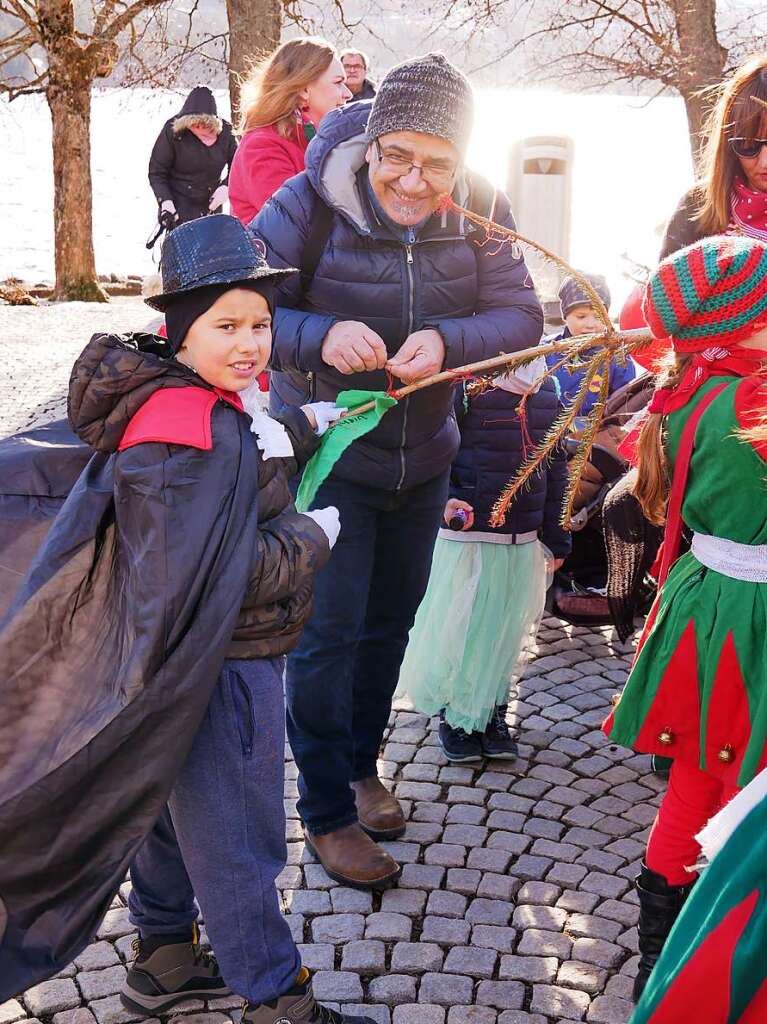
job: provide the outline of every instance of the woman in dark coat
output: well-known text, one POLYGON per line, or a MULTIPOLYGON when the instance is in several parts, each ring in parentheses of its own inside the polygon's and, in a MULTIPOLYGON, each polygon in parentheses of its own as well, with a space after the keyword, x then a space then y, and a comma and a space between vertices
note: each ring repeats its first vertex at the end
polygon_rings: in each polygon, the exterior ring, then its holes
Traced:
POLYGON ((767 57, 763 54, 744 63, 723 86, 719 100, 714 110, 707 142, 703 179, 683 196, 667 227, 660 252, 660 260, 703 238, 718 234, 743 234, 767 242, 767 57))
POLYGON ((149 161, 149 180, 158 202, 160 223, 169 229, 181 223, 221 210, 228 197, 228 176, 237 146, 230 124, 219 117, 214 96, 208 87, 196 87, 191 91, 179 113, 167 121, 157 138, 149 161))

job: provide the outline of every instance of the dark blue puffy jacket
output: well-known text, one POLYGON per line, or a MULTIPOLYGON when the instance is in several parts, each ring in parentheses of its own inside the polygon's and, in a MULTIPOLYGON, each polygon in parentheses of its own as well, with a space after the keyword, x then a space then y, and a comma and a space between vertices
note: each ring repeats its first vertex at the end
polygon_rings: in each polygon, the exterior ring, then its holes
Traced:
MULTIPOLYGON (((456 214, 434 215, 410 245, 377 218, 368 197, 365 129, 371 103, 357 102, 327 115, 307 150, 307 171, 289 180, 265 205, 251 226, 265 243, 270 264, 300 268, 318 193, 334 213, 330 233, 321 258, 304 295, 298 275, 280 282, 274 326, 271 387, 273 409, 311 399, 332 400, 347 387, 382 390, 388 386, 385 371, 368 372, 345 376, 323 362, 320 349, 330 327, 339 320, 363 321, 382 337, 391 356, 396 353, 410 333, 429 326, 439 330, 446 344, 446 368, 538 344, 543 316, 520 252, 510 246, 480 246, 483 236, 456 214)), ((452 407, 453 386, 443 385, 425 389, 392 407, 375 430, 351 446, 333 469, 334 476, 388 490, 413 487, 445 471, 457 451, 459 438, 452 407)), ((472 190, 487 194, 488 208, 483 212, 510 226, 514 224, 507 198, 468 174, 460 176, 454 196, 462 206, 471 201, 472 190)))
POLYGON ((473 531, 521 534, 535 531, 556 557, 565 557, 571 550, 570 534, 559 526, 563 499, 567 482, 567 463, 564 448, 556 448, 547 466, 533 477, 514 499, 503 527, 493 529, 489 524, 490 513, 506 485, 525 461, 525 450, 528 454, 542 441, 561 409, 554 383, 547 379, 538 392, 528 397, 525 410, 527 435, 523 446, 522 424, 518 412, 520 396, 496 388, 474 398, 465 398, 462 388, 457 391, 456 408, 462 443, 451 469, 450 496, 468 502, 474 509, 473 531))

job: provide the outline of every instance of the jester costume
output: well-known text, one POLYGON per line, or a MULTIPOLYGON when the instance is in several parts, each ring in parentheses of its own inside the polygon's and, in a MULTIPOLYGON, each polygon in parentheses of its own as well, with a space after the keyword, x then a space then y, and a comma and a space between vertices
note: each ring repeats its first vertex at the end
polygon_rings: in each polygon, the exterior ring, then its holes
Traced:
POLYGON ((767 327, 767 246, 752 239, 713 237, 669 257, 648 282, 643 311, 654 336, 670 338, 679 361, 676 384, 656 391, 648 411, 662 416, 662 443, 671 483, 659 589, 625 691, 603 728, 612 741, 649 753, 674 757, 669 786, 650 834, 646 856, 637 884, 640 900, 639 945, 641 957, 633 996, 638 999, 694 883, 700 848, 695 837, 707 820, 767 763, 767 650, 764 645, 767 603, 767 448, 743 433, 760 421, 767 406, 763 369, 767 348, 744 343, 767 327), (677 559, 683 524, 693 532, 691 551, 677 559))
POLYGON ((696 533, 693 548, 676 562, 651 612, 626 689, 606 728, 612 740, 645 752, 669 755, 695 764, 729 787, 744 786, 767 761, 767 651, 764 640, 767 623, 767 587, 761 582, 735 578, 706 566, 695 554, 707 559, 737 554, 740 550, 721 542, 727 540, 739 545, 767 546, 767 452, 743 441, 737 432, 748 426, 760 400, 764 403, 763 378, 711 376, 686 404, 666 417, 665 446, 673 468, 684 428, 707 397, 716 392, 698 421, 682 508, 683 522, 696 533))

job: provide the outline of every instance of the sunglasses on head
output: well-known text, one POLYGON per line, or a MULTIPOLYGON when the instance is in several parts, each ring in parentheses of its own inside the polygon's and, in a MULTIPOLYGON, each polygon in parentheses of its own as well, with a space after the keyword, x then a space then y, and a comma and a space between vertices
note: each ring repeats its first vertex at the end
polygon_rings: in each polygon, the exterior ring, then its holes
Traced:
POLYGON ((767 146, 767 139, 761 139, 741 137, 736 137, 729 140, 729 143, 734 153, 739 157, 750 159, 758 157, 761 151, 762 147, 767 146))

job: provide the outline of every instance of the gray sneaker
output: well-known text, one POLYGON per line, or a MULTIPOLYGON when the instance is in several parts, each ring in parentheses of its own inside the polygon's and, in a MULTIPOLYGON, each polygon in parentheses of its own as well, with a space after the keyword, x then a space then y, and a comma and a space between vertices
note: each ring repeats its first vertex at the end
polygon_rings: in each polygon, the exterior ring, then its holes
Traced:
POLYGON ((347 1015, 318 1004, 312 995, 309 972, 303 967, 296 983, 287 993, 273 1001, 258 1004, 246 1003, 242 1017, 242 1024, 376 1024, 371 1018, 347 1015))
POLYGON ((201 950, 199 944, 199 932, 195 924, 190 940, 180 941, 174 935, 167 943, 157 946, 158 936, 150 940, 135 939, 132 945, 137 957, 128 974, 120 996, 122 1004, 129 1010, 147 1015, 155 1015, 187 999, 207 999, 229 995, 230 991, 220 973, 216 959, 211 953, 201 950))

